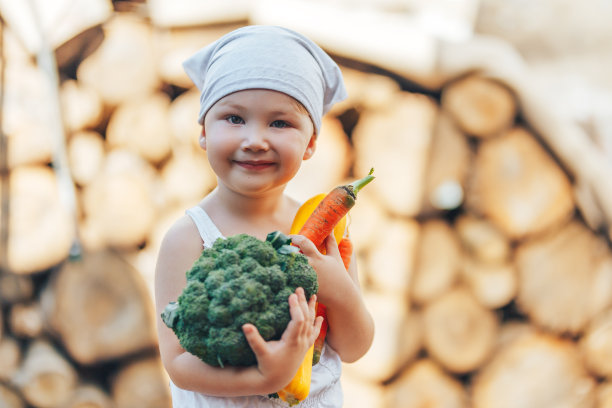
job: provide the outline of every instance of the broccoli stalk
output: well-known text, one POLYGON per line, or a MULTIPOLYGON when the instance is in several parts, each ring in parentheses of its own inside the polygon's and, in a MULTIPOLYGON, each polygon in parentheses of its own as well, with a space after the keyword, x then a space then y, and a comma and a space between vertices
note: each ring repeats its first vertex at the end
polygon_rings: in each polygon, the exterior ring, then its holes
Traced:
POLYGON ((216 241, 211 248, 205 249, 186 274, 187 283, 177 301, 169 303, 161 315, 163 321, 177 336, 182 347, 208 364, 214 366, 248 366, 256 364, 256 359, 242 331, 244 323, 253 323, 266 341, 279 340, 290 320, 288 298, 298 287, 302 287, 308 299, 318 291, 317 276, 307 259, 297 248, 290 245, 290 238, 279 232, 269 233, 265 242, 246 234, 240 234, 216 241))

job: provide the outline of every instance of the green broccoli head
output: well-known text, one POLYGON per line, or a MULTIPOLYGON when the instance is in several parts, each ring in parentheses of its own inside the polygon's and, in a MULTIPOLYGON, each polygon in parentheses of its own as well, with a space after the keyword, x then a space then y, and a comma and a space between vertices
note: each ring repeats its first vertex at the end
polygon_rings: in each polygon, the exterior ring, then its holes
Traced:
POLYGON ((217 240, 211 248, 205 249, 186 274, 187 284, 177 301, 169 304, 162 314, 162 319, 176 334, 183 348, 213 366, 247 366, 256 364, 256 359, 242 331, 242 326, 246 323, 254 324, 266 341, 279 339, 290 321, 288 296, 301 286, 309 299, 318 289, 317 276, 305 256, 289 246, 290 238, 277 232, 269 235, 267 241, 262 241, 245 233, 217 240))

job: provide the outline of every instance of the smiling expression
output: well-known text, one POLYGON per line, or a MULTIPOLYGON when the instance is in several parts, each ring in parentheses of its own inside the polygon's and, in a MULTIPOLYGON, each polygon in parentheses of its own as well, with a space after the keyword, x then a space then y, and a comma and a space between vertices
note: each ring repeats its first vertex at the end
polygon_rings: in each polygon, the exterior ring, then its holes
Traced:
POLYGON ((203 131, 200 137, 200 145, 206 150, 210 163, 218 178, 219 187, 224 187, 244 195, 256 195, 272 190, 284 187, 298 171, 303 160, 310 158, 314 151, 316 141, 313 124, 306 110, 296 101, 288 95, 275 91, 258 89, 241 91, 228 95, 216 102, 206 114, 203 131))

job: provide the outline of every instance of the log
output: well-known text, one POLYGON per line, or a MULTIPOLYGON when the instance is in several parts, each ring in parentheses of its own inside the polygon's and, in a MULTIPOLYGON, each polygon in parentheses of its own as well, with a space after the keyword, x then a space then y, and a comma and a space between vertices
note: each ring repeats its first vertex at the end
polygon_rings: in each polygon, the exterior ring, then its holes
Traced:
POLYGON ((489 309, 496 309, 507 305, 516 297, 519 283, 516 269, 512 263, 499 263, 501 264, 488 263, 468 257, 463 258, 461 268, 461 274, 462 280, 479 303, 489 309))
POLYGON ((20 275, 6 271, 0 274, 0 303, 5 304, 12 304, 25 301, 32 299, 34 292, 34 285, 31 277, 26 275, 20 275))
POLYGON ((448 223, 436 218, 424 222, 421 226, 421 231, 416 251, 414 271, 411 283, 411 299, 418 304, 424 304, 434 299, 450 288, 457 280, 459 276, 459 268, 461 253, 459 242, 455 233, 448 223))
POLYGON ((223 3, 209 2, 204 3, 187 0, 175 0, 171 1, 163 0, 152 0, 148 6, 150 15, 153 25, 160 27, 184 27, 220 24, 229 22, 244 21, 248 19, 251 7, 251 3, 247 0, 229 0, 223 3))
POLYGON ((67 132, 74 132, 86 129, 92 129, 97 127, 101 122, 103 118, 103 108, 101 99, 97 92, 93 89, 82 84, 75 80, 67 80, 62 83, 59 91, 63 122, 67 132))
POLYGON ((21 398, 15 390, 4 384, 0 383, 0 406, 7 408, 25 408, 25 404, 21 398))
POLYGON ((461 242, 463 248, 467 255, 484 263, 490 263, 497 264, 504 263, 509 261, 512 253, 510 241, 496 226, 486 219, 477 217, 472 214, 464 213, 458 217, 454 225, 461 242))
POLYGON ((42 311, 39 304, 35 301, 30 303, 18 303, 13 305, 9 311, 8 320, 11 333, 15 336, 21 338, 36 338, 42 336, 44 329, 44 319, 42 311))
POLYGON ((366 174, 373 166, 378 180, 367 187, 378 197, 381 204, 390 212, 402 216, 416 216, 421 209, 427 157, 429 152, 433 129, 435 122, 436 106, 431 99, 423 95, 402 92, 397 95, 389 109, 378 112, 364 112, 354 129, 352 137, 356 155, 354 169, 355 174, 366 174), (409 125, 397 126, 398 123, 409 125))
POLYGON ((456 209, 462 205, 465 197, 466 182, 469 168, 473 159, 473 155, 466 138, 452 122, 449 116, 442 111, 437 117, 425 177, 425 184, 424 201, 422 205, 422 213, 426 215, 441 215, 444 211, 456 209))
POLYGON ((60 199, 56 177, 50 168, 42 166, 20 166, 12 171, 10 177, 10 210, 8 254, 9 268, 13 273, 22 274, 31 274, 45 270, 60 263, 67 257, 75 235, 74 220, 65 205, 60 199))
POLYGON ((349 213, 349 219, 348 232, 353 242, 355 250, 359 253, 367 252, 385 234, 384 228, 387 224, 386 220, 387 216, 382 208, 373 196, 366 188, 360 192, 356 203, 349 213))
MULTIPOLYGON (((194 88, 194 84, 184 71, 182 63, 203 47, 213 42, 225 34, 245 24, 229 24, 201 25, 186 27, 161 27, 154 21, 155 52, 157 59, 156 63, 159 75, 163 83, 186 89, 194 88)), ((172 12, 185 12, 175 3, 166 2, 171 6, 167 7, 172 12)), ((198 116, 197 110, 195 116, 191 116, 190 121, 195 122, 198 116)), ((156 5, 148 4, 150 10, 154 9, 156 5)), ((204 5, 198 4, 200 11, 204 5)), ((224 3, 224 7, 228 7, 228 3, 224 3)))
MULTIPOLYGON (((288 184, 285 192, 302 203, 315 195, 329 192, 338 185, 345 184, 352 162, 352 150, 349 144, 348 138, 343 129, 340 121, 331 117, 324 117, 320 133, 317 139, 314 155, 303 163, 294 178, 288 184)), ((366 172, 356 178, 365 177, 366 172)))
POLYGON ((364 298, 366 304, 376 323, 376 333, 371 348, 361 359, 345 367, 346 372, 355 377, 371 383, 380 383, 388 380, 398 373, 411 361, 415 359, 422 346, 422 323, 420 314, 410 309, 405 297, 384 292, 365 291, 364 298))
POLYGON ((30 61, 21 61, 17 63, 7 63, 4 82, 6 86, 4 99, 3 130, 7 137, 9 169, 24 165, 46 164, 51 161, 53 149, 52 140, 47 130, 48 123, 51 119, 51 98, 45 93, 40 94, 42 89, 47 89, 47 83, 44 74, 30 61))
POLYGON ((69 261, 63 265, 45 289, 41 302, 46 318, 53 332, 61 341, 72 358, 81 364, 89 365, 120 358, 155 347, 156 341, 152 303, 149 293, 139 273, 134 269, 115 252, 111 251, 83 252, 81 259, 69 261))
POLYGON ((154 164, 158 164, 170 154, 170 131, 168 123, 168 111, 171 99, 164 93, 158 92, 152 94, 148 94, 133 98, 120 104, 110 117, 106 132, 106 139, 109 149, 126 149, 134 152, 146 160, 154 164))
POLYGON ((441 102, 442 109, 449 113, 461 130, 471 136, 482 138, 490 138, 507 130, 513 125, 517 112, 517 106, 513 92, 505 85, 499 81, 477 75, 470 75, 453 81, 445 86, 442 91, 441 102))
POLYGON ((21 354, 21 350, 19 344, 15 338, 6 335, 0 339, 0 383, 7 382, 13 377, 20 367, 22 355, 21 354))
POLYGON ((102 135, 94 131, 80 131, 75 133, 70 137, 67 148, 67 152, 70 170, 73 180, 77 185, 82 187, 91 183, 102 170, 103 165, 106 153, 106 148, 104 139, 102 135))
POLYGON ((467 205, 469 209, 488 218, 505 234, 512 239, 518 240, 562 225, 573 215, 575 207, 570 180, 528 130, 524 128, 517 127, 495 138, 483 141, 479 147, 473 170, 474 176, 469 185, 467 205))
POLYGON ((388 76, 376 74, 370 72, 353 69, 340 65, 346 89, 348 94, 347 99, 335 105, 332 109, 331 114, 344 112, 348 109, 354 109, 360 112, 386 110, 393 102, 397 95, 401 90, 398 82, 388 76))
POLYGON ((88 185, 84 188, 81 195, 84 214, 88 224, 84 233, 83 241, 87 244, 89 236, 102 241, 97 245, 125 248, 135 247, 143 243, 151 229, 154 222, 156 205, 154 199, 154 183, 158 175, 153 167, 143 159, 134 153, 126 150, 114 150, 107 155, 102 172, 88 185))
POLYGON ((73 367, 48 341, 39 339, 33 342, 28 348, 22 365, 12 380, 19 389, 25 400, 31 405, 37 408, 53 408, 64 405, 73 393, 77 383, 77 373, 73 367))
POLYGON ((558 333, 578 334, 583 332, 589 322, 598 314, 610 306, 612 299, 612 253, 606 241, 595 234, 578 221, 573 221, 556 232, 520 245, 516 251, 516 264, 520 283, 517 298, 517 303, 522 311, 536 324, 558 333))
POLYGON ((362 406, 370 408, 388 408, 385 404, 385 397, 386 389, 381 385, 352 376, 348 375, 343 375, 340 380, 342 384, 343 396, 343 405, 349 407, 357 407, 362 406))
POLYGON ((423 311, 424 327, 424 344, 428 354, 448 370, 454 373, 463 374, 476 370, 482 366, 490 356, 495 346, 495 339, 498 333, 498 322, 495 314, 478 303, 466 288, 457 287, 434 300, 425 306, 423 311))
POLYGON ((199 136, 202 130, 201 126, 197 120, 199 114, 200 104, 199 100, 200 96, 200 92, 196 87, 192 86, 191 88, 177 97, 171 102, 168 113, 168 121, 172 138, 172 146, 175 147, 191 147, 198 152, 202 150, 199 144, 199 136))
POLYGON ((573 342, 544 334, 535 334, 521 337, 496 353, 491 362, 476 375, 473 384, 472 400, 474 408, 496 407, 503 408, 528 408, 555 407, 592 408, 594 404, 595 381, 585 372, 573 342))
POLYGON ((167 377, 159 359, 157 358, 146 358, 125 364, 116 374, 112 381, 111 385, 112 395, 116 408, 148 407, 153 408, 169 408, 172 406, 167 377))
POLYGON ((125 101, 137 96, 150 95, 159 87, 160 83, 156 70, 155 58, 151 28, 144 20, 128 13, 116 13, 103 26, 105 39, 99 47, 79 64, 76 74, 77 80, 85 86, 95 90, 100 96, 105 106, 114 107, 125 101))
POLYGON ((112 399, 108 393, 99 386, 94 384, 79 384, 66 405, 66 408, 112 408, 114 407, 112 399))
POLYGON ((437 364, 433 361, 428 359, 422 359, 414 363, 390 384, 386 397, 388 407, 418 408, 422 407, 435 408, 466 408, 470 406, 467 393, 460 382, 448 374, 437 364))
POLYGON ((204 151, 195 151, 189 148, 175 148, 171 157, 164 165, 160 173, 161 188, 164 196, 164 202, 166 206, 180 205, 186 208, 196 204, 203 197, 215 187, 217 183, 217 179, 207 159, 204 151))
POLYGON ((597 386, 596 394, 597 406, 599 408, 612 408, 612 383, 609 381, 605 381, 597 386))
POLYGON ((599 377, 603 377, 608 378, 612 377, 612 310, 608 309, 590 321, 584 334, 579 343, 582 352, 584 356, 585 365, 590 372, 599 377))
POLYGON ((414 262, 420 231, 419 224, 412 219, 400 218, 386 218, 380 228, 380 233, 377 240, 369 250, 367 255, 366 274, 369 281, 375 289, 386 292, 406 296, 410 293, 410 284, 412 279, 414 262))

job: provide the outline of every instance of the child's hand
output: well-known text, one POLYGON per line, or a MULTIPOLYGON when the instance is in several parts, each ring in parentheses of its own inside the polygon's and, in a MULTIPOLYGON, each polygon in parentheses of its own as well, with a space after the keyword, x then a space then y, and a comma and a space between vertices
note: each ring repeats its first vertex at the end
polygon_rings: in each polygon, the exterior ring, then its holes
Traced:
POLYGON ((351 278, 347 272, 341 257, 336 241, 331 233, 325 240, 326 254, 320 253, 313 243, 307 238, 301 235, 291 235, 292 243, 300 248, 301 252, 308 258, 310 265, 317 271, 319 287, 318 298, 320 302, 328 306, 332 305, 337 301, 342 301, 343 288, 347 285, 353 285, 351 278))
POLYGON ((288 325, 280 340, 267 342, 263 339, 254 325, 246 323, 243 327, 243 331, 249 344, 256 356, 259 370, 265 383, 271 386, 269 393, 278 391, 287 385, 294 376, 303 360, 306 353, 318 336, 322 322, 322 317, 315 318, 316 295, 311 296, 310 302, 306 300, 303 288, 298 288, 289 298, 291 320, 288 325))

